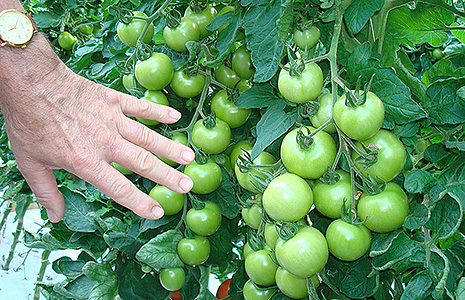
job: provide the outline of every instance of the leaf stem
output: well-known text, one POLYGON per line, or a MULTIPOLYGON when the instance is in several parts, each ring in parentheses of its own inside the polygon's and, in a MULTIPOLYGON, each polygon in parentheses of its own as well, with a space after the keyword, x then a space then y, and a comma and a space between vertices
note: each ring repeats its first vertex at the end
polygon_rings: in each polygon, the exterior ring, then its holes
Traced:
MULTIPOLYGON (((45 274, 46 267, 50 264, 49 259, 50 253, 51 255, 51 250, 44 250, 42 253, 41 259, 41 263, 40 268, 37 275, 36 282, 42 282, 45 274)), ((35 300, 39 300, 40 298, 40 286, 36 285, 34 289, 34 294, 33 299, 35 300)))

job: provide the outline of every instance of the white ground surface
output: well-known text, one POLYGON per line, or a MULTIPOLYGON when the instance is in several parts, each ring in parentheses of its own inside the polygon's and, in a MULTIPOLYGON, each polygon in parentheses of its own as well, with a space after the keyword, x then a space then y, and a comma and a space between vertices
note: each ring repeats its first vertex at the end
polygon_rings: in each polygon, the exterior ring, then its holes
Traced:
MULTIPOLYGON (((40 267, 42 250, 31 250, 25 247, 22 243, 17 243, 15 256, 10 265, 10 269, 6 271, 0 268, 0 300, 32 300, 34 293, 34 284, 36 280, 37 273, 40 267)), ((13 223, 15 214, 13 211, 8 217, 8 223, 0 232, 0 264, 2 267, 8 255, 17 223, 13 223)), ((32 209, 27 211, 24 224, 24 228, 29 231, 34 232, 39 229, 39 224, 42 224, 38 209, 32 209)), ((49 283, 61 282, 65 278, 63 275, 57 274, 48 266, 45 273, 44 282, 49 283)), ((74 250, 67 250, 65 251, 52 251, 50 258, 50 263, 62 256, 68 256, 75 260, 79 252, 74 250)), ((215 294, 220 282, 212 276, 210 280, 210 290, 215 294)), ((0 207, 0 216, 2 215, 4 208, 0 207)), ((46 299, 42 295, 40 299, 46 299)))

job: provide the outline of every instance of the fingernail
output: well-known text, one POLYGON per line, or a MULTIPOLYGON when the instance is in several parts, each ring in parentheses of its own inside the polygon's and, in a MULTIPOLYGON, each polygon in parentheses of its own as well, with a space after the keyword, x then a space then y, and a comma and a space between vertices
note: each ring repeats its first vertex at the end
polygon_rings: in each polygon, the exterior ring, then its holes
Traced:
POLYGON ((194 153, 191 151, 182 151, 181 154, 181 156, 184 160, 185 161, 189 163, 193 161, 195 157, 194 153))
POLYGON ((176 120, 179 120, 181 117, 181 113, 175 110, 171 110, 169 113, 170 117, 176 120))
POLYGON ((191 190, 193 186, 193 182, 192 179, 188 178, 182 178, 179 184, 181 188, 183 191, 187 192, 191 190))
POLYGON ((163 217, 164 213, 163 208, 162 208, 159 206, 154 206, 152 209, 152 214, 155 219, 159 219, 163 217))
POLYGON ((50 209, 46 209, 48 218, 50 222, 54 223, 58 223, 60 220, 55 213, 55 212, 50 209))

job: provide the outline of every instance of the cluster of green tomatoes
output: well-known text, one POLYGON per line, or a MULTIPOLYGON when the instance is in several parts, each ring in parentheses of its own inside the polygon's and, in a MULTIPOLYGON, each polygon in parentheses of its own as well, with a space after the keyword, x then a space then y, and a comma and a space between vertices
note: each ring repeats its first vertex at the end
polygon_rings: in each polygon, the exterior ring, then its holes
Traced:
MULTIPOLYGON (((205 89, 206 77, 204 73, 186 68, 175 70, 171 60, 166 54, 154 52, 150 58, 136 63, 132 74, 123 75, 123 84, 128 90, 141 86, 145 91, 142 98, 158 104, 170 105, 165 93, 167 85, 181 98, 207 97, 211 115, 200 114, 185 135, 182 130, 173 131, 171 139, 211 155, 222 154, 228 158, 229 172, 234 175, 241 189, 250 196, 242 211, 243 223, 249 226, 256 237, 253 243, 246 242, 243 249, 246 272, 249 278, 242 289, 245 300, 269 299, 278 289, 289 298, 298 299, 308 296, 310 282, 316 287, 321 283, 318 274, 324 267, 330 254, 343 261, 354 261, 365 255, 371 246, 371 232, 384 233, 400 228, 408 212, 407 196, 401 187, 392 181, 403 169, 406 161, 406 151, 400 140, 391 132, 381 128, 384 118, 384 104, 373 92, 348 90, 341 96, 323 92, 324 80, 323 72, 317 63, 300 61, 298 65, 288 64, 280 70, 277 86, 282 97, 293 104, 316 103, 318 108, 305 125, 294 128, 287 133, 281 143, 279 159, 265 150, 251 160, 252 144, 248 139, 231 145, 231 129, 238 128, 246 123, 253 111, 234 105, 235 96, 250 88, 254 70, 250 53, 242 37, 237 37, 237 48, 231 55, 231 65, 222 64, 213 71, 215 89, 205 89), (332 221, 324 233, 312 226, 307 214, 313 209, 332 221), (339 160, 343 154, 348 162, 348 168, 340 168, 339 160), (371 191, 358 189, 366 184, 381 187, 371 191)), ((194 201, 185 216, 185 224, 191 234, 178 243, 178 255, 187 266, 199 266, 208 259, 210 252, 209 236, 215 233, 221 224, 222 215, 217 203, 194 201)), ((212 33, 206 27, 216 15, 230 12, 234 7, 225 6, 218 14, 214 6, 207 6, 197 13, 188 7, 176 26, 166 26, 163 31, 165 42, 173 50, 183 52, 187 50, 186 43, 208 37, 212 33)), ((221 185, 222 169, 209 155, 200 158, 184 168, 183 172, 191 177, 194 183, 192 194, 210 194, 221 185)), ((145 26, 145 13, 136 11, 128 24, 120 23, 117 28, 118 36, 124 44, 134 48, 144 32, 143 42, 149 43, 155 34, 153 25, 145 26)), ((167 215, 178 214, 185 205, 186 197, 157 184, 149 194, 158 201, 167 215)), ((185 272, 183 268, 160 269, 160 283, 169 291, 179 290, 185 284, 185 272)), ((304 51, 313 48, 318 42, 320 33, 316 26, 296 29, 293 35, 295 44, 304 51)), ((159 122, 139 118, 140 123, 155 127, 159 122)), ((123 174, 131 173, 121 166, 114 164, 123 174)), ((177 164, 164 158, 159 158, 175 168, 177 164)))

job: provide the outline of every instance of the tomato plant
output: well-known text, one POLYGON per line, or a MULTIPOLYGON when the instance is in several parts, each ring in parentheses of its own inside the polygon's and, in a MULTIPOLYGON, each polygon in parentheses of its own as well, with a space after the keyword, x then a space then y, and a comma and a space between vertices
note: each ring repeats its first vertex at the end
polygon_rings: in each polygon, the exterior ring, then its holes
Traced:
POLYGON ((208 236, 214 234, 218 229, 221 224, 222 217, 220 209, 216 203, 209 201, 204 201, 204 208, 192 208, 187 212, 186 217, 186 223, 189 228, 196 234, 202 236, 208 236))
POLYGON ((73 35, 70 33, 66 31, 63 31, 58 37, 58 44, 65 50, 70 50, 72 49, 74 44, 77 40, 77 38, 73 35))
POLYGON ((183 268, 165 268, 161 270, 160 269, 159 279, 160 277, 160 282, 163 287, 164 288, 169 291, 175 291, 180 289, 184 286, 185 282, 185 272, 183 268))
POLYGON ((184 71, 175 71, 172 79, 170 83, 170 86, 177 95, 184 98, 191 98, 197 96, 202 92, 205 82, 205 76, 200 74, 196 74, 191 76, 187 75, 184 71))
MULTIPOLYGON (((153 196, 165 208, 165 216, 158 220, 143 219, 109 199, 105 194, 64 170, 53 171, 67 208, 63 221, 53 225, 44 215, 39 229, 24 228, 13 235, 26 246, 42 252, 44 262, 37 278, 43 277, 49 253, 70 248, 80 252, 76 258, 62 257, 51 262, 51 267, 65 277, 62 282, 47 284, 37 279, 35 300, 40 290, 46 299, 165 299, 174 294, 163 287, 158 277, 161 270, 181 267, 185 272, 185 284, 177 294, 185 299, 211 299, 214 294, 209 289, 209 277, 230 278, 230 299, 289 299, 300 289, 284 284, 295 281, 276 279, 277 284, 266 288, 250 281, 247 272, 256 275, 264 270, 245 266, 245 259, 264 249, 270 252, 275 267, 307 280, 319 276, 320 284, 301 291, 302 298, 323 299, 458 299, 464 287, 465 251, 463 208, 465 173, 463 92, 465 69, 463 34, 465 13, 460 2, 424 0, 413 3, 402 1, 236 1, 140 0, 96 1, 41 0, 25 2, 41 31, 47 34, 61 59, 72 71, 98 84, 140 98, 147 94, 161 94, 183 115, 176 124, 149 125, 154 132, 195 149, 198 162, 183 166, 160 157, 162 161, 193 177, 194 189, 186 195, 178 195, 137 174, 113 163, 139 190, 153 196), (194 238, 187 211, 201 207, 200 203, 214 202, 221 210, 221 224, 211 236, 194 238), (229 126, 229 133, 209 142, 198 136, 196 123, 214 114, 229 126), (70 51, 62 51, 57 39, 62 32, 69 32, 77 38, 70 51), (347 240, 347 232, 365 232, 360 224, 369 229, 372 242, 366 254, 367 238, 347 240), (201 78, 201 84, 188 86, 179 78, 188 73, 187 79, 201 78), (296 178, 286 181, 285 188, 275 188, 282 176, 296 178), (312 193, 314 208, 309 208, 308 195, 312 193), (186 248, 200 248, 204 250, 191 254, 186 248), (257 213, 262 200, 263 213, 257 213)), ((1 230, 10 210, 18 222, 35 197, 16 166, 14 154, 10 148, 4 126, 0 135, 1 230)), ((15 251, 7 251, 1 265, 8 269, 15 251)))
MULTIPOLYGON (((276 272, 276 284, 279 290, 284 294, 289 297, 293 299, 299 299, 304 298, 308 295, 307 282, 308 279, 296 276, 291 273, 285 269, 280 266, 276 272)), ((316 275, 311 277, 312 284, 316 287, 320 284, 316 275)))
POLYGON ((247 274, 252 281, 256 284, 262 286, 271 286, 276 283, 275 276, 278 266, 273 260, 271 251, 267 249, 262 249, 249 254, 245 259, 245 269, 247 274))
POLYGON ((226 149, 230 142, 231 136, 231 130, 228 124, 224 121, 220 119, 215 117, 216 118, 201 119, 196 122, 192 130, 192 141, 195 146, 201 149, 206 151, 211 154, 218 154, 222 152, 226 149))
POLYGON ((177 245, 177 252, 181 260, 186 264, 192 266, 203 264, 208 258, 210 254, 210 245, 209 241, 206 237, 202 236, 196 236, 192 238, 182 238, 177 245))

